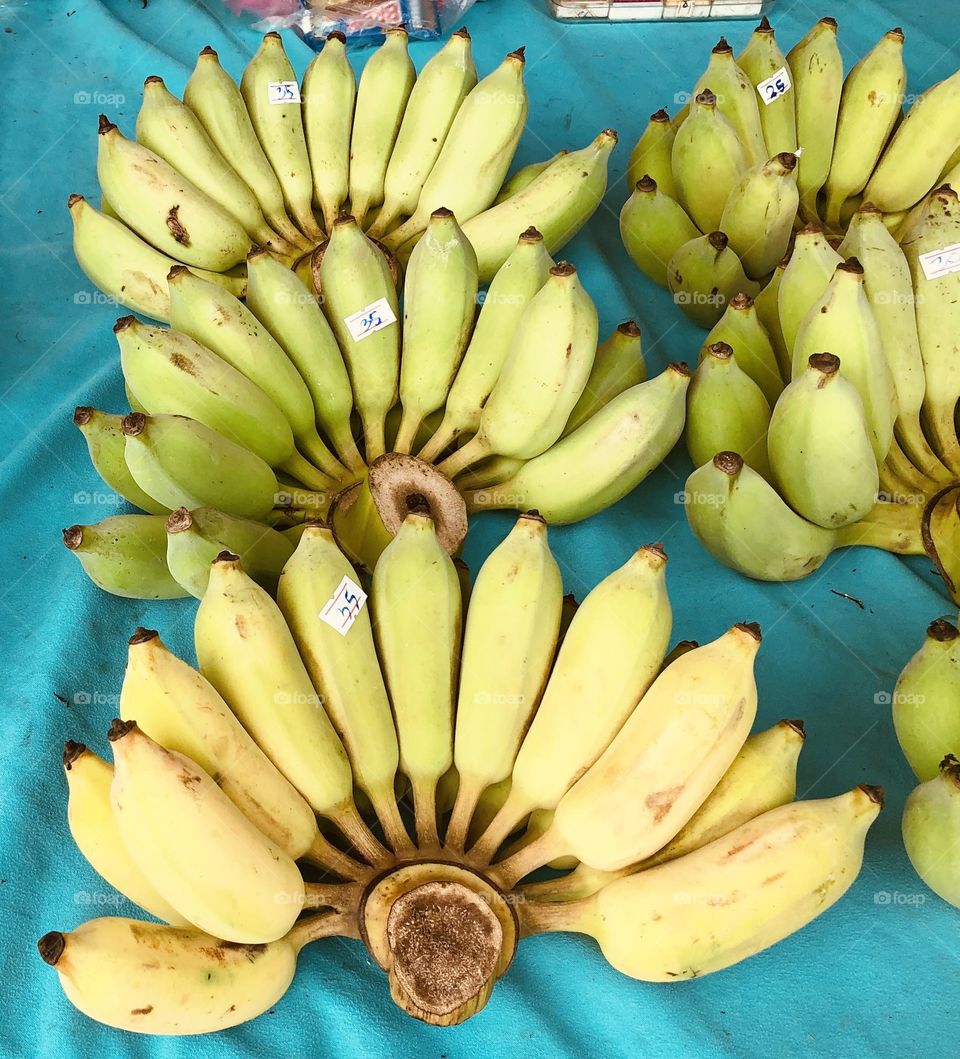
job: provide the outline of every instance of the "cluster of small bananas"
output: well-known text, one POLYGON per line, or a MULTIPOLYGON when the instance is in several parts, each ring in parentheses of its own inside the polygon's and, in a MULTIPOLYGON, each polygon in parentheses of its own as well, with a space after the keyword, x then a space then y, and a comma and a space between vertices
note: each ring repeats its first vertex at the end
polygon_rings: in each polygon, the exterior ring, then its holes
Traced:
POLYGON ((953 623, 940 618, 929 625, 923 645, 906 665, 898 680, 892 700, 893 718, 899 743, 920 784, 907 799, 902 820, 903 841, 912 864, 925 883, 947 902, 960 908, 960 730, 960 632, 953 623))
POLYGON ((859 873, 866 831, 880 810, 880 790, 864 787, 821 801, 794 801, 803 725, 786 721, 751 736, 758 701, 753 666, 761 641, 756 625, 738 625, 704 647, 688 641, 667 652, 672 626, 662 549, 643 546, 579 605, 565 597, 542 517, 526 513, 485 562, 472 586, 444 550, 429 514, 409 512, 367 583, 338 548, 328 527, 309 525, 283 570, 276 602, 228 551, 216 556, 195 621, 198 672, 169 652, 155 632, 141 629, 131 638, 118 718, 109 730, 113 767, 79 743, 65 747, 70 827, 80 849, 103 879, 167 925, 120 918, 99 919, 43 937, 38 946, 74 1005, 96 1020, 138 1032, 183 1034, 215 1031, 254 1017, 276 1003, 290 985, 302 945, 330 935, 361 938, 389 977, 393 999, 413 1016, 438 1024, 458 1023, 482 1007, 523 935, 554 929, 592 934, 613 966, 638 980, 676 981, 728 967, 799 929, 841 897, 859 873), (554 880, 521 884, 537 867, 559 862, 574 870, 554 880))

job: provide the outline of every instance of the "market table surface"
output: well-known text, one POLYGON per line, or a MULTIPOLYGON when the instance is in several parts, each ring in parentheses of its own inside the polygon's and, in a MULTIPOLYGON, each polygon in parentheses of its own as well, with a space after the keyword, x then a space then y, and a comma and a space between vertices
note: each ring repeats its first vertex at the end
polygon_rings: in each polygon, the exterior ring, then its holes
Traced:
MULTIPOLYGON (((155 603, 113 598, 95 589, 61 544, 60 527, 99 520, 122 510, 92 469, 70 413, 81 402, 114 411, 126 408, 111 325, 120 312, 86 280, 73 256, 66 197, 75 191, 96 201, 96 116, 101 110, 131 134, 145 76, 158 73, 179 94, 201 46, 210 43, 236 78, 256 46, 259 35, 215 0, 11 0, 0 9, 0 52, 7 85, 0 144, 2 416, 0 507, 6 514, 0 578, 4 640, 0 729, 0 890, 5 1002, 0 1021, 0 1052, 5 1056, 153 1056, 304 1055, 362 1057, 578 1056, 926 1056, 953 1052, 960 1037, 959 913, 926 890, 909 865, 900 838, 900 811, 914 781, 894 738, 888 701, 897 673, 921 641, 927 622, 952 609, 928 563, 860 548, 837 553, 808 580, 783 586, 749 581, 717 564, 690 535, 679 499, 690 464, 682 448, 632 495, 586 523, 550 531, 567 590, 582 595, 645 541, 664 541, 677 638, 711 639, 737 620, 759 620, 765 633, 758 664, 761 725, 796 716, 808 722, 798 790, 801 797, 831 796, 864 781, 885 785, 888 804, 868 837, 863 873, 846 898, 807 928, 754 959, 703 980, 661 986, 632 981, 607 966, 593 941, 569 934, 527 939, 485 1010, 458 1029, 434 1029, 410 1019, 391 1003, 385 978, 359 943, 334 939, 306 949, 293 987, 269 1015, 218 1036, 180 1040, 136 1038, 93 1023, 71 1007, 34 947, 40 934, 104 914, 137 915, 87 867, 67 832, 60 750, 69 737, 106 752, 105 730, 116 711, 128 635, 139 624, 158 628, 171 648, 192 659, 193 600, 155 603)), ((488 0, 467 14, 479 70, 489 72, 505 52, 526 44, 530 114, 517 165, 585 144, 606 126, 621 132, 604 205, 568 249, 608 331, 627 318, 639 319, 653 371, 674 360, 695 360, 701 335, 627 259, 616 231, 628 152, 651 112, 664 105, 674 112, 722 31, 739 51, 751 23, 565 24, 550 20, 540 0, 488 0)), ((889 27, 904 26, 910 92, 922 90, 960 66, 960 43, 949 0, 821 5, 779 0, 771 15, 784 51, 821 15, 835 14, 848 69, 889 27)), ((512 523, 509 514, 490 514, 473 521, 464 556, 475 569, 512 523)), ((290 32, 284 42, 299 75, 313 53, 290 32)), ((410 49, 419 68, 437 45, 419 42, 410 49)), ((371 52, 351 53, 358 69, 371 52)))

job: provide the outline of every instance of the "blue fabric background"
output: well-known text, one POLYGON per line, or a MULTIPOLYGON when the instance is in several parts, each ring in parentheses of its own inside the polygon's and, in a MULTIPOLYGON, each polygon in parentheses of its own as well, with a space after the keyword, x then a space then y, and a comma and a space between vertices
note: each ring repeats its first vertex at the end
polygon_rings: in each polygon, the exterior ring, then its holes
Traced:
MULTIPOLYGON (((180 93, 200 47, 210 42, 237 78, 258 38, 215 0, 13 0, 0 8, 0 61, 5 83, 0 146, 0 345, 2 349, 0 509, 4 516, 0 596, 4 648, 0 657, 0 920, 3 942, 2 1056, 131 1056, 326 1055, 347 1057, 612 1056, 918 1056, 955 1054, 960 1033, 959 914, 927 891, 912 872, 900 842, 899 815, 913 779, 897 747, 885 699, 930 620, 952 609, 927 564, 859 548, 835 555, 815 576, 790 586, 751 583, 716 564, 690 536, 677 496, 690 467, 682 450, 626 500, 586 524, 550 531, 568 590, 583 594, 645 541, 665 541, 677 638, 712 639, 737 619, 758 620, 766 635, 758 666, 762 726, 789 715, 809 723, 800 769, 801 796, 832 796, 864 780, 886 786, 888 805, 869 836, 864 870, 851 893, 813 925, 763 955, 705 980, 660 987, 631 981, 608 967, 590 940, 562 934, 527 940, 485 1011, 457 1030, 428 1029, 393 1008, 384 978, 359 943, 335 940, 306 949, 295 984, 273 1013, 218 1037, 148 1040, 107 1030, 74 1011, 34 949, 37 936, 99 914, 136 914, 129 905, 103 905, 108 890, 82 859, 67 833, 60 753, 64 738, 82 739, 105 753, 104 731, 115 712, 128 635, 137 623, 157 627, 171 646, 190 659, 193 601, 148 604, 98 593, 60 543, 60 527, 116 513, 69 418, 77 402, 119 411, 125 407, 111 324, 119 312, 94 291, 73 259, 66 197, 76 190, 96 201, 96 116, 101 109, 131 134, 145 76, 158 73, 180 93)), ((720 31, 739 49, 752 28, 746 22, 649 26, 560 24, 549 20, 539 0, 490 0, 468 14, 479 70, 487 74, 507 51, 525 43, 531 110, 518 165, 586 144, 604 126, 620 129, 606 202, 568 251, 596 302, 606 331, 630 316, 640 319, 651 369, 695 356, 700 335, 628 261, 616 234, 627 156, 649 113, 692 85, 720 31)), ((950 0, 861 2, 834 5, 848 68, 888 27, 904 25, 911 92, 952 73, 960 62, 950 0)), ((796 0, 778 0, 772 15, 784 51, 825 11, 796 0)), ((508 529, 509 514, 477 518, 465 555, 475 567, 508 529)), ((285 43, 299 75, 312 55, 291 33, 285 43)), ((420 67, 436 46, 417 43, 411 50, 420 67)), ((370 53, 353 54, 358 69, 370 53)))

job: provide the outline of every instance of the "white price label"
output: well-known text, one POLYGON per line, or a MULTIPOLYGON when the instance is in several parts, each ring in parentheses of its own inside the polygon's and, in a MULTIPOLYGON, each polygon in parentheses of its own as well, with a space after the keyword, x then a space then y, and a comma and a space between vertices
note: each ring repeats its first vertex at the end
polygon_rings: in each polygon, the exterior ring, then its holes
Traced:
POLYGON ((378 331, 396 322, 396 316, 386 299, 382 298, 345 318, 344 321, 354 340, 359 341, 378 331))
POLYGON ((757 90, 765 105, 769 105, 781 97, 792 88, 792 83, 789 71, 786 67, 782 67, 772 75, 757 85, 757 90))
POLYGON ((299 86, 296 81, 268 82, 268 99, 271 104, 299 104, 301 100, 299 86))
POLYGON ((919 255, 919 261, 927 280, 931 280, 960 271, 960 243, 947 246, 939 250, 929 252, 919 255))
POLYGON ((334 594, 318 615, 320 619, 344 636, 349 631, 365 603, 367 596, 360 587, 345 575, 334 594))

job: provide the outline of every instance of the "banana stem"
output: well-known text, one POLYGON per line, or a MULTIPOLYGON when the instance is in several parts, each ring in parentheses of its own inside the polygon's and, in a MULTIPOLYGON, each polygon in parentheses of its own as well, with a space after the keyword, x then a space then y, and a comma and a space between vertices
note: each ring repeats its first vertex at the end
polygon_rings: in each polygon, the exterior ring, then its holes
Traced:
POLYGON ((294 219, 301 230, 308 239, 313 242, 319 242, 325 240, 325 234, 318 224, 311 210, 305 209, 294 212, 294 219))
POLYGON ((471 823, 480 797, 487 784, 478 782, 474 779, 461 776, 457 794, 445 834, 444 845, 455 852, 462 853, 465 847, 471 823))
POLYGON ((482 434, 478 433, 468 442, 453 453, 438 465, 437 469, 452 480, 460 473, 481 460, 492 454, 489 444, 482 434))
POLYGON ((539 903, 532 901, 518 902, 517 907, 522 937, 549 932, 586 932, 582 925, 584 914, 590 912, 589 903, 593 898, 585 898, 574 902, 539 903))
POLYGON ((348 912, 358 906, 362 888, 355 883, 339 884, 317 883, 305 883, 305 894, 304 909, 331 908, 338 912, 348 912))
POLYGON ((436 805, 436 799, 437 779, 425 780, 417 778, 412 782, 413 790, 415 825, 418 847, 423 848, 440 848, 436 805))
POLYGON ((942 462, 930 446, 923 432, 918 413, 910 416, 899 416, 896 425, 896 430, 902 450, 910 461, 928 478, 939 484, 946 484, 953 479, 952 472, 942 462))
POLYGON ((418 454, 419 459, 432 463, 459 435, 461 431, 449 423, 445 415, 437 429, 418 454))
MULTIPOLYGON (((462 494, 465 501, 468 514, 485 511, 509 509, 515 507, 510 493, 506 490, 489 486, 463 492, 462 494)), ((501 486, 507 483, 496 483, 501 486)))
POLYGON ((368 874, 366 866, 361 864, 336 847, 318 831, 313 842, 302 858, 310 863, 332 872, 346 879, 355 881, 364 878, 368 874))
POLYGON ((487 874, 501 889, 510 890, 523 878, 559 857, 569 855, 571 851, 565 845, 562 839, 549 828, 545 833, 507 858, 488 869, 487 874))
POLYGON ((283 471, 312 490, 324 492, 336 489, 337 484, 334 480, 320 471, 305 459, 295 448, 290 457, 274 469, 283 471))
POLYGON ((397 204, 387 201, 381 207, 367 231, 368 237, 380 239, 388 231, 400 214, 400 209, 397 204))
POLYGON ((895 436, 887 453, 886 464, 901 481, 915 491, 922 493, 928 488, 928 484, 922 472, 916 468, 903 452, 895 436))
POLYGON ((899 554, 912 555, 921 555, 925 553, 921 532, 922 506, 918 505, 894 504, 881 501, 861 520, 837 531, 836 547, 862 545, 875 547, 899 554))
POLYGON ((286 937, 298 951, 308 944, 325 938, 338 936, 354 938, 358 937, 356 913, 347 914, 332 912, 326 912, 300 920, 294 925, 286 937))
POLYGON ((271 228, 277 232, 294 247, 298 248, 302 251, 310 248, 312 244, 296 227, 285 213, 266 217, 271 228))
POLYGON ((399 811, 393 792, 392 785, 386 790, 367 793, 382 827, 387 841, 394 852, 398 854, 411 852, 414 848, 399 811))
POLYGON ((565 902, 575 896, 579 896, 580 880, 576 877, 577 873, 575 870, 561 877, 527 884, 519 888, 519 892, 525 901, 548 902, 565 902))
POLYGON ((361 856, 373 866, 380 866, 390 861, 392 857, 388 850, 383 847, 366 825, 355 806, 351 804, 328 818, 335 824, 361 856))
POLYGON ((386 449, 385 432, 385 414, 379 414, 375 420, 362 416, 364 437, 364 447, 367 465, 372 464, 375 459, 384 454, 386 449))
POLYGON ((422 413, 414 410, 411 406, 404 407, 400 425, 396 439, 393 446, 395 452, 407 454, 411 452, 424 417, 422 413))
POLYGON ((298 447, 313 464, 322 472, 338 482, 346 475, 347 469, 333 454, 320 437, 316 430, 312 430, 300 435, 296 439, 298 447))
POLYGON ((486 829, 469 851, 469 856, 473 862, 485 865, 491 861, 502 844, 534 807, 521 801, 516 794, 516 788, 512 788, 506 800, 486 829))
POLYGON ((339 458, 350 471, 361 474, 365 471, 366 465, 347 422, 335 431, 328 429, 328 433, 339 458))

